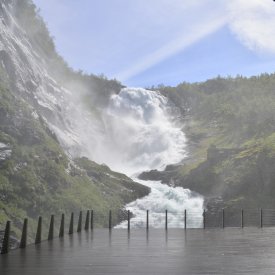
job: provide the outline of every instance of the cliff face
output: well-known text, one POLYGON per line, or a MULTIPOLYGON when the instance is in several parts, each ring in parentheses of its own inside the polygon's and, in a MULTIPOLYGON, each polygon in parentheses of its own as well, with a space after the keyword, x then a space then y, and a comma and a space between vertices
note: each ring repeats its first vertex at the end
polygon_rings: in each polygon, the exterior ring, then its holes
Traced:
POLYGON ((46 121, 50 129, 55 132, 61 144, 67 151, 73 155, 80 155, 88 147, 87 145, 93 137, 93 133, 99 132, 102 127, 100 117, 95 115, 96 109, 107 103, 110 95, 119 91, 122 86, 115 81, 110 81, 94 76, 89 76, 74 72, 69 68, 61 57, 57 54, 52 40, 42 20, 36 12, 35 6, 29 0, 14 0, 12 1, 1 1, 0 14, 1 18, 0 23, 0 62, 2 70, 2 75, 6 80, 7 85, 12 93, 25 102, 46 121), (82 107, 84 99, 94 110, 90 113, 87 109, 82 107), (88 132, 90 137, 86 138, 88 132), (81 123, 79 118, 82 118, 81 123))
MULTIPOLYGON (((104 165, 99 165, 87 159, 79 158, 87 150, 86 145, 94 139, 93 133, 102 131, 102 123, 100 111, 107 103, 111 94, 118 93, 122 86, 114 80, 110 81, 93 75, 88 76, 70 69, 61 57, 56 53, 53 42, 43 21, 36 12, 35 6, 29 0, 3 0, 0 4, 0 226, 9 218, 20 228, 23 217, 30 217, 30 234, 33 229, 37 215, 48 216, 52 213, 59 213, 82 209, 93 209, 101 215, 105 214, 110 207, 116 210, 122 208, 124 204, 149 193, 149 189, 134 182, 123 174, 113 172, 104 165), (84 100, 89 108, 82 108, 84 100)), ((98 224, 106 222, 99 219, 98 224)))

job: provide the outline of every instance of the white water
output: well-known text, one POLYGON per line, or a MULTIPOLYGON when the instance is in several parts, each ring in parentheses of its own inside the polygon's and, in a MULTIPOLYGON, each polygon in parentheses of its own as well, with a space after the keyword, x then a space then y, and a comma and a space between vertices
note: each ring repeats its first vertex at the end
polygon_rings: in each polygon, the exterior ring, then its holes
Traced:
MULTIPOLYGON (((128 88, 122 90, 119 94, 112 97, 107 111, 106 125, 108 125, 108 135, 111 139, 113 148, 109 148, 111 156, 116 156, 115 161, 108 159, 109 164, 112 169, 122 171, 131 176, 136 181, 151 188, 151 193, 145 197, 126 205, 126 209, 131 211, 134 215, 131 221, 131 226, 137 228, 145 226, 146 218, 146 210, 149 210, 150 216, 150 226, 157 227, 164 227, 164 215, 166 208, 168 211, 168 222, 170 227, 184 227, 184 211, 186 208, 188 215, 188 227, 200 227, 202 224, 203 198, 187 189, 165 185, 157 181, 142 181, 135 178, 135 175, 145 170, 158 169, 164 169, 167 164, 173 164, 177 163, 186 157, 186 139, 181 127, 177 126, 177 108, 167 101, 168 100, 159 93, 142 89, 132 89, 128 88)), ((126 222, 122 222, 118 227, 126 227, 126 222)))
MULTIPOLYGON (((187 215, 187 226, 190 228, 198 228, 202 227, 203 199, 201 196, 193 194, 190 190, 179 187, 174 188, 156 181, 142 181, 137 179, 133 179, 151 188, 151 193, 147 196, 130 203, 125 208, 135 215, 131 220, 131 228, 146 228, 146 210, 149 210, 149 225, 155 228, 163 228, 165 225, 165 210, 168 210, 168 226, 171 228, 182 228, 185 226, 184 217, 184 210, 186 210, 187 215)), ((123 221, 117 228, 127 228, 127 221, 123 221)))
POLYGON ((150 91, 143 89, 125 88, 117 95, 112 96, 108 107, 105 111, 103 117, 103 123, 105 126, 105 136, 102 141, 97 143, 98 154, 94 154, 94 159, 99 162, 104 162, 114 170, 123 172, 128 175, 137 174, 145 170, 158 169, 164 169, 167 164, 177 163, 183 159, 185 155, 186 138, 180 127, 175 124, 172 120, 171 112, 176 113, 177 109, 168 102, 167 98, 156 92, 150 91))

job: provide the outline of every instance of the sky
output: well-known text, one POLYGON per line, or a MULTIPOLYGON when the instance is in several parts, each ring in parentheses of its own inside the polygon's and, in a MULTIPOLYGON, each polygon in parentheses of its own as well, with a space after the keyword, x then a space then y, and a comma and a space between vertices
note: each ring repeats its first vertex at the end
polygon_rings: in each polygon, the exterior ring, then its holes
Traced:
POLYGON ((224 77, 240 75, 246 76, 257 75, 263 73, 273 73, 275 69, 275 1, 269 0, 139 0, 33 0, 45 21, 54 40, 58 51, 73 69, 83 71, 89 74, 103 74, 109 78, 115 78, 127 86, 142 87, 149 87, 161 84, 175 86, 182 82, 200 82, 220 75, 224 77))

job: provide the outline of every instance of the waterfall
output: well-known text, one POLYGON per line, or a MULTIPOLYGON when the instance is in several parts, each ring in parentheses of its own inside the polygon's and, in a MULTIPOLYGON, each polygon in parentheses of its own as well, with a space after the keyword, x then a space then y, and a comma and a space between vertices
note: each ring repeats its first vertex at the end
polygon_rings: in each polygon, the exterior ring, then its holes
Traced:
MULTIPOLYGON (((156 227, 164 227, 164 212, 168 209, 168 222, 170 226, 177 227, 184 227, 184 209, 190 216, 188 219, 188 226, 193 227, 200 227, 202 224, 203 198, 187 189, 180 187, 171 187, 156 181, 142 181, 135 178, 136 175, 145 170, 158 169, 164 169, 167 164, 174 164, 179 162, 186 157, 186 138, 182 129, 177 123, 177 119, 179 115, 177 108, 164 97, 160 93, 139 88, 125 88, 117 95, 113 95, 107 108, 104 122, 108 140, 105 144, 104 153, 107 156, 105 161, 112 169, 124 172, 135 180, 151 188, 151 193, 147 196, 126 205, 126 209, 131 211, 134 215, 131 221, 132 227, 144 227, 146 219, 146 210, 150 211, 150 224, 156 227)), ((126 227, 126 223, 124 222, 117 227, 126 227)))

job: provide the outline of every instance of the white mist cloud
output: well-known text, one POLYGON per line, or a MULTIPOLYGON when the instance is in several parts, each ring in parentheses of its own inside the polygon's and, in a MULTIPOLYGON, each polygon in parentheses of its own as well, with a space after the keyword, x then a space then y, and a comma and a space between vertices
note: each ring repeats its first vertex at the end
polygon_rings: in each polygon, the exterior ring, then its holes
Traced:
POLYGON ((232 0, 228 2, 229 25, 231 30, 244 45, 251 50, 258 52, 265 53, 270 53, 275 54, 275 3, 271 0, 232 0))

